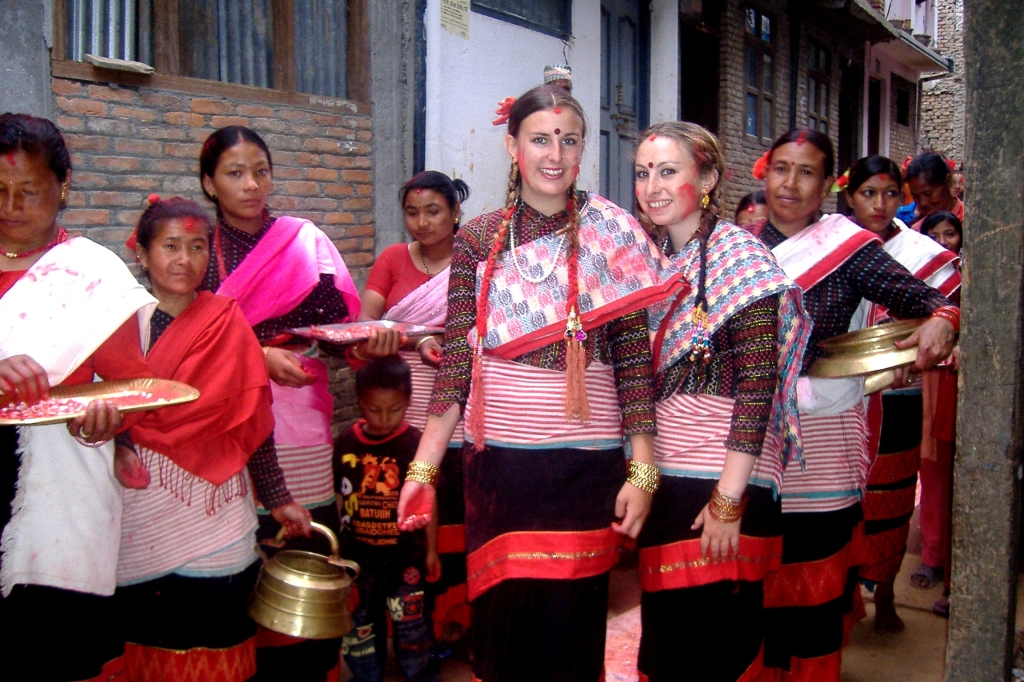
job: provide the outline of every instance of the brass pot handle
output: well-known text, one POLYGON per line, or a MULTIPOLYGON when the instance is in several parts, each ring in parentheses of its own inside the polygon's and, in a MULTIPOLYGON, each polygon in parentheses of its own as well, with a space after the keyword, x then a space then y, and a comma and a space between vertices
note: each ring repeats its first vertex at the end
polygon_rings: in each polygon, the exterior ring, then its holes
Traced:
MULTIPOLYGON (((339 558, 340 554, 340 548, 338 540, 334 532, 328 527, 322 524, 315 522, 311 522, 311 526, 313 530, 318 532, 326 537, 330 545, 331 554, 330 559, 331 562, 338 561, 343 561, 339 558)), ((285 538, 286 529, 283 525, 275 537, 274 542, 279 545, 284 542, 285 538)), ((358 566, 356 566, 356 571, 358 574, 358 566)))
POLYGON ((359 576, 360 568, 358 564, 352 561, 333 557, 327 560, 332 565, 337 566, 347 571, 353 580, 359 576))

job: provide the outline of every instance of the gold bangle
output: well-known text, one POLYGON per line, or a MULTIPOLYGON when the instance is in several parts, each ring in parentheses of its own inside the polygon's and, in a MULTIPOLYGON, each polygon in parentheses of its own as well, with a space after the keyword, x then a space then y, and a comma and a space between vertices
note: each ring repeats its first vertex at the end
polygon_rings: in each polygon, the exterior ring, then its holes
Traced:
POLYGON ((365 357, 358 353, 358 345, 353 345, 351 349, 351 355, 356 359, 362 362, 370 362, 372 359, 365 357))
POLYGON ((746 507, 748 498, 745 492, 739 501, 727 497, 721 493, 717 486, 713 490, 708 505, 708 510, 711 516, 716 520, 723 523, 731 523, 741 520, 746 507))
POLYGON ((414 350, 418 351, 419 350, 421 345, 422 345, 427 341, 433 338, 431 335, 429 335, 422 337, 416 344, 414 350))
POLYGON ((438 465, 426 461, 414 460, 409 464, 406 481, 410 481, 417 482, 429 485, 436 485, 440 474, 440 469, 438 465))
POLYGON ((635 487, 646 492, 653 494, 658 490, 660 483, 660 471, 658 467, 635 460, 631 460, 629 464, 627 482, 631 484, 635 487))
POLYGON ((267 346, 263 346, 262 349, 264 356, 265 360, 268 360, 271 347, 267 346))

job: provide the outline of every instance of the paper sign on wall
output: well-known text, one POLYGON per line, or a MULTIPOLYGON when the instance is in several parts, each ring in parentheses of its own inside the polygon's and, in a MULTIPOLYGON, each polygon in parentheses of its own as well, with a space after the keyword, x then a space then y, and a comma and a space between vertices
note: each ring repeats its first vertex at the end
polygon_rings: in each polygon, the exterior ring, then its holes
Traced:
POLYGON ((440 7, 442 29, 468 40, 470 37, 469 33, 470 17, 470 0, 441 0, 440 7))

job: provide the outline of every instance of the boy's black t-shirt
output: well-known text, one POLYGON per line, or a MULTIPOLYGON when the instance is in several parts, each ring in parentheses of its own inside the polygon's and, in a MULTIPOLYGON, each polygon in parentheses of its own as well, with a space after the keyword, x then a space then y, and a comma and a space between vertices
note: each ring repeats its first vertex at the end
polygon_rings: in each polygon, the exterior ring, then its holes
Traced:
POLYGON ((341 500, 340 512, 343 537, 347 536, 347 554, 358 561, 389 562, 393 560, 410 560, 423 553, 425 545, 425 531, 399 532, 397 508, 400 490, 417 449, 421 434, 420 430, 405 423, 389 436, 378 440, 363 432, 365 422, 361 420, 342 433, 335 441, 333 463, 336 492, 341 500))

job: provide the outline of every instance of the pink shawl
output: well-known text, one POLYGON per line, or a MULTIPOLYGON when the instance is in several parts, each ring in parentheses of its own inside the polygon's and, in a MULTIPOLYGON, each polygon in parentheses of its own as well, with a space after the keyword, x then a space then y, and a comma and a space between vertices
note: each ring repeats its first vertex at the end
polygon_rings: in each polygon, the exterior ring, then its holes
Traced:
POLYGON ((450 270, 449 266, 412 291, 385 313, 382 319, 406 322, 428 326, 444 326, 447 318, 447 301, 450 270))
POLYGON ((333 274, 335 286, 341 294, 349 312, 349 320, 357 320, 361 309, 360 298, 343 260, 330 239, 310 221, 284 215, 277 219, 257 245, 221 284, 216 293, 236 300, 248 322, 254 326, 263 321, 284 315, 301 303, 317 285, 321 274, 333 274))

